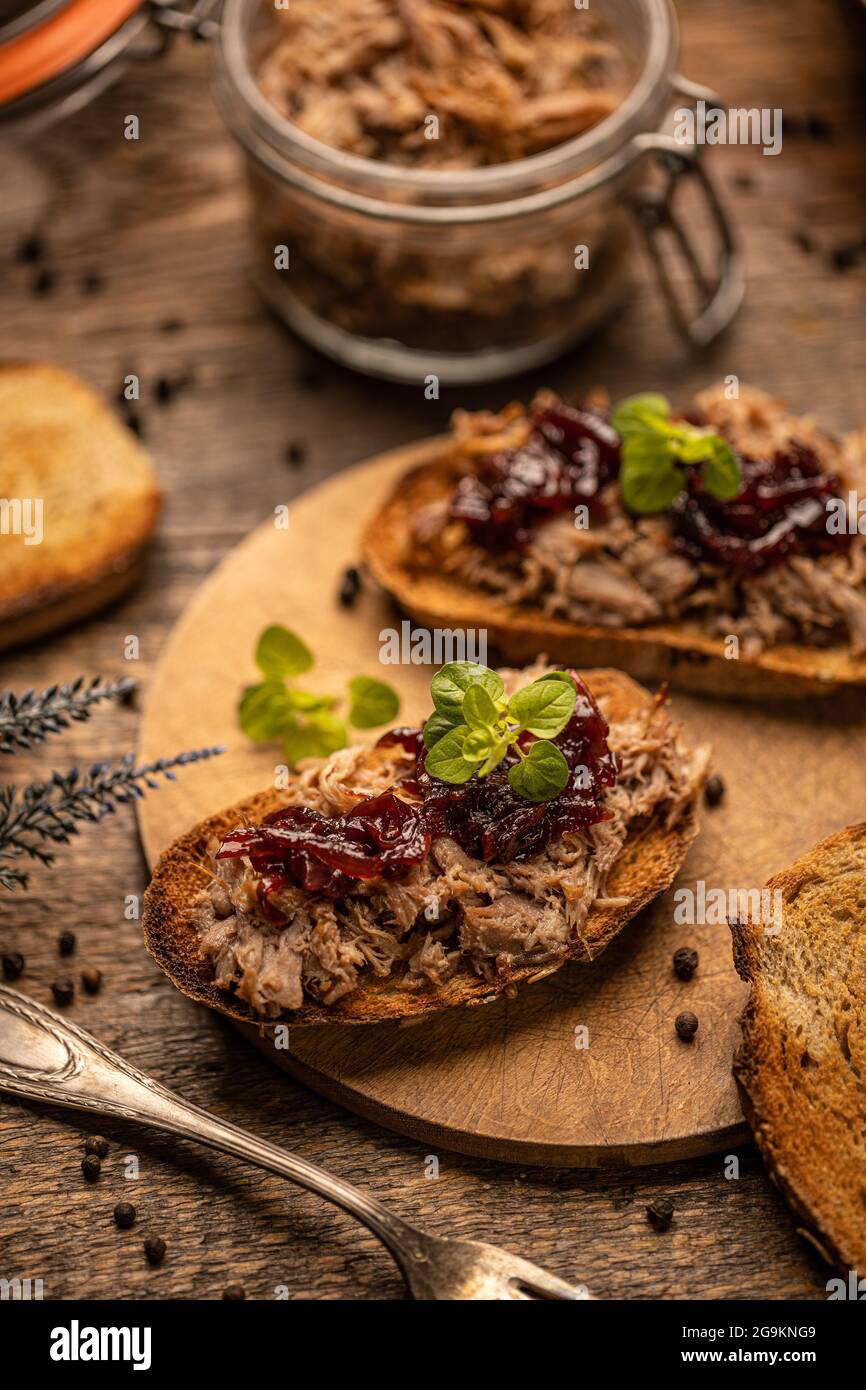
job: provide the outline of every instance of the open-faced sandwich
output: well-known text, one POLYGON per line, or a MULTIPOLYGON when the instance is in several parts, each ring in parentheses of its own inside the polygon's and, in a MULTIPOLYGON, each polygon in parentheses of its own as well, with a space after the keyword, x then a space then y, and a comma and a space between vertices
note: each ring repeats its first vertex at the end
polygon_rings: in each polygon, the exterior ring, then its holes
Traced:
POLYGON ((355 746, 303 764, 286 789, 266 791, 196 826, 161 857, 146 896, 144 922, 146 946, 183 992, 239 1019, 350 1023, 391 1019, 490 1000, 515 983, 548 975, 568 960, 593 960, 636 913, 672 882, 697 831, 697 799, 706 776, 708 749, 687 749, 666 710, 664 693, 652 697, 619 671, 501 670, 460 662, 442 668, 431 684, 434 709, 421 728, 392 729, 371 746, 355 746))
POLYGON ((612 409, 600 393, 576 409, 543 391, 528 409, 514 403, 500 414, 456 412, 450 439, 400 482, 365 532, 364 556, 374 576, 412 618, 426 626, 486 630, 489 643, 509 661, 527 662, 539 648, 563 664, 614 664, 637 675, 724 694, 805 694, 843 683, 866 683, 866 540, 858 529, 857 507, 866 460, 862 436, 839 442, 759 390, 718 386, 701 392, 683 416, 658 394, 632 397, 612 409))

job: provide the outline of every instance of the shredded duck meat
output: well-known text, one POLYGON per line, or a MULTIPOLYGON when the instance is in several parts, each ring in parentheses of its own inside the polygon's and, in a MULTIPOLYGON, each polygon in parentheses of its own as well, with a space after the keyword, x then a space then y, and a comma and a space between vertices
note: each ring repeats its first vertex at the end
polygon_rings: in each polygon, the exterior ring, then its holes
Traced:
MULTIPOLYGON (((212 881, 195 909, 195 925, 218 987, 232 989, 260 1015, 270 1018, 312 1000, 329 1006, 373 977, 399 976, 403 989, 441 985, 466 963, 482 978, 491 979, 517 962, 545 963, 582 938, 582 929, 593 903, 604 896, 607 878, 631 828, 660 812, 668 825, 676 825, 698 795, 707 773, 709 749, 687 750, 660 699, 626 722, 611 723, 609 741, 620 765, 617 780, 603 792, 605 818, 583 831, 564 834, 533 858, 504 862, 475 860, 447 835, 435 835, 424 859, 399 876, 357 882, 339 899, 289 886, 270 895, 268 916, 261 908, 261 879, 245 857, 216 858, 220 846, 212 845, 212 881)), ((287 805, 307 807, 328 817, 343 815, 366 797, 380 795, 413 774, 417 760, 409 748, 398 743, 345 749, 304 769, 287 795, 287 805)), ((545 673, 543 666, 501 673, 509 692, 545 673)))
MULTIPOLYGON (((623 508, 615 480, 600 491, 601 514, 594 513, 588 526, 576 527, 572 508, 537 526, 528 544, 499 555, 474 542, 468 528, 453 517, 453 492, 433 503, 416 517, 412 542, 418 568, 436 567, 516 604, 527 604, 579 624, 622 628, 690 621, 712 636, 737 637, 742 654, 750 657, 785 641, 812 644, 848 643, 854 656, 866 653, 866 537, 857 533, 835 554, 791 553, 759 573, 747 573, 684 553, 676 541, 670 514, 634 517, 623 508)), ((767 459, 776 452, 805 446, 838 481, 843 499, 850 488, 862 496, 866 480, 866 447, 855 437, 843 445, 820 430, 811 416, 793 417, 780 401, 755 388, 741 386, 738 399, 730 400, 719 385, 697 394, 690 415, 726 438, 744 456, 767 459)), ((454 416, 452 457, 454 488, 502 449, 520 449, 532 436, 531 412, 550 407, 551 394, 542 392, 528 413, 521 405, 510 405, 502 414, 457 412, 454 416)), ((603 411, 607 401, 598 396, 595 404, 603 411)))
POLYGON ((530 155, 575 137, 611 113, 622 98, 625 85, 622 60, 606 38, 596 13, 554 0, 291 0, 263 41, 258 73, 261 91, 296 127, 326 144, 365 157, 418 168, 461 169, 500 163, 530 155))

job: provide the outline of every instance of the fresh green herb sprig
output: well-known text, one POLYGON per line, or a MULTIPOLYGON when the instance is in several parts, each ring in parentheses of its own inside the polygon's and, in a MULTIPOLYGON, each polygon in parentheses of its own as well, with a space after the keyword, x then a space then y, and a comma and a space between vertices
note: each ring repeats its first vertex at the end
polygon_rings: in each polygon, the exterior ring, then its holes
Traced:
POLYGON ((619 484, 624 505, 634 513, 654 513, 666 510, 686 485, 686 475, 682 466, 702 464, 702 484, 709 493, 720 500, 732 500, 741 488, 741 470, 736 456, 727 441, 716 434, 683 421, 671 422, 671 405, 664 396, 652 392, 626 398, 614 408, 610 421, 622 439, 619 484))
MULTIPOLYGON (((312 694, 287 682, 313 668, 314 658, 308 647, 295 633, 280 625, 271 625, 263 631, 257 645, 255 659, 264 680, 246 688, 238 706, 239 722, 244 733, 255 742, 281 742, 285 758, 290 768, 307 756, 325 757, 347 744, 346 720, 336 712, 341 702, 335 697, 312 694)), ((349 681, 347 722, 358 729, 369 729, 393 721, 399 710, 399 697, 389 685, 370 677, 358 676, 349 681)))
POLYGON ((508 769, 508 781, 517 793, 531 802, 547 801, 558 795, 568 783, 570 769, 560 749, 551 741, 565 728, 574 710, 576 691, 573 681, 565 672, 552 673, 520 689, 507 700, 500 675, 486 667, 469 662, 454 662, 443 667, 432 680, 431 689, 435 712, 424 725, 425 767, 430 776, 452 784, 463 784, 476 773, 484 778, 500 764, 511 748, 518 754, 518 761, 508 769), (526 732, 536 736, 525 752, 518 740, 526 732))

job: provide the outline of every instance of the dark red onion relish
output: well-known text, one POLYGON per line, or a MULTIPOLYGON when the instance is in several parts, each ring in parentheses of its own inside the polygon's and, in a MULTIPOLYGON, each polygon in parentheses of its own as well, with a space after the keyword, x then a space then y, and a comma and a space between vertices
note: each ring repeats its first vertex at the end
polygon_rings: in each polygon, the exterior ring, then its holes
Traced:
POLYGON ((600 507, 599 492, 617 474, 619 466, 619 437, 605 419, 594 411, 570 408, 558 401, 532 410, 534 432, 522 447, 498 452, 482 460, 477 472, 465 476, 458 482, 450 506, 450 518, 464 522, 475 542, 493 553, 519 549, 528 544, 538 524, 581 503, 597 511, 600 507))
POLYGON ((770 458, 740 457, 743 486, 735 499, 723 503, 703 490, 698 470, 689 473, 688 486, 672 504, 671 517, 678 548, 695 560, 706 560, 748 573, 758 573, 794 552, 821 553, 847 549, 851 538, 847 534, 833 535, 827 531, 827 499, 839 496, 839 479, 825 472, 815 451, 793 439, 786 450, 777 452, 770 458))
MULTIPOLYGON (((521 448, 501 451, 482 460, 477 471, 459 480, 450 505, 450 518, 464 522, 474 542, 494 554, 521 549, 530 543, 539 525, 557 514, 584 503, 595 513, 602 511, 600 492, 619 475, 620 437, 601 413, 552 400, 531 409, 532 434, 521 448)), ((818 554, 847 549, 851 538, 847 533, 829 534, 826 525, 826 500, 840 495, 839 480, 825 470, 815 450, 795 439, 767 459, 739 455, 743 485, 735 500, 721 501, 704 490, 700 465, 686 467, 687 483, 669 510, 676 547, 694 559, 712 562, 745 573, 758 573, 794 552, 818 554)), ((704 423, 697 415, 678 417, 696 424, 704 423)))
MULTIPOLYGON (((458 786, 432 778, 425 770, 421 730, 401 729, 386 732, 376 746, 402 745, 418 758, 408 778, 385 792, 362 801, 342 816, 328 817, 306 806, 287 807, 268 816, 260 827, 234 829, 224 838, 216 858, 247 857, 259 879, 259 899, 268 917, 281 919, 269 901, 278 890, 298 888, 336 898, 347 895, 357 884, 402 873, 426 858, 433 836, 448 835, 472 858, 505 862, 528 860, 565 834, 583 830, 611 816, 603 803, 604 790, 615 785, 620 763, 607 744, 609 729, 586 685, 571 671, 578 694, 569 725, 554 739, 572 770, 566 789, 546 803, 531 803, 517 794, 507 780, 508 769, 519 757, 513 750, 493 773, 458 786)), ((527 747, 533 738, 529 734, 522 736, 527 747)))
POLYGON ((429 850, 430 834, 415 805, 401 799, 390 790, 359 803, 343 816, 327 817, 307 806, 290 806, 269 815, 260 827, 234 830, 222 841, 217 859, 247 856, 255 872, 267 878, 267 887, 262 893, 263 902, 278 888, 296 887, 338 898, 349 892, 356 882, 391 876, 422 860, 429 850))

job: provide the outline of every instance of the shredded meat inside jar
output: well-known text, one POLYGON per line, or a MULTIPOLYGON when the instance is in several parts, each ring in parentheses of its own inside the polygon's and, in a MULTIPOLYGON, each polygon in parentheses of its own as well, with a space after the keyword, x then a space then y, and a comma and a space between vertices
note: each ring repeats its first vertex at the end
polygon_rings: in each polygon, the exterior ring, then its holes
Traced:
POLYGON ((292 0, 287 9, 276 12, 277 27, 262 42, 258 72, 261 91, 299 129, 326 144, 365 157, 413 167, 446 170, 492 165, 531 155, 578 136, 615 110, 626 87, 624 64, 594 10, 576 8, 567 0, 304 0, 292 0))

